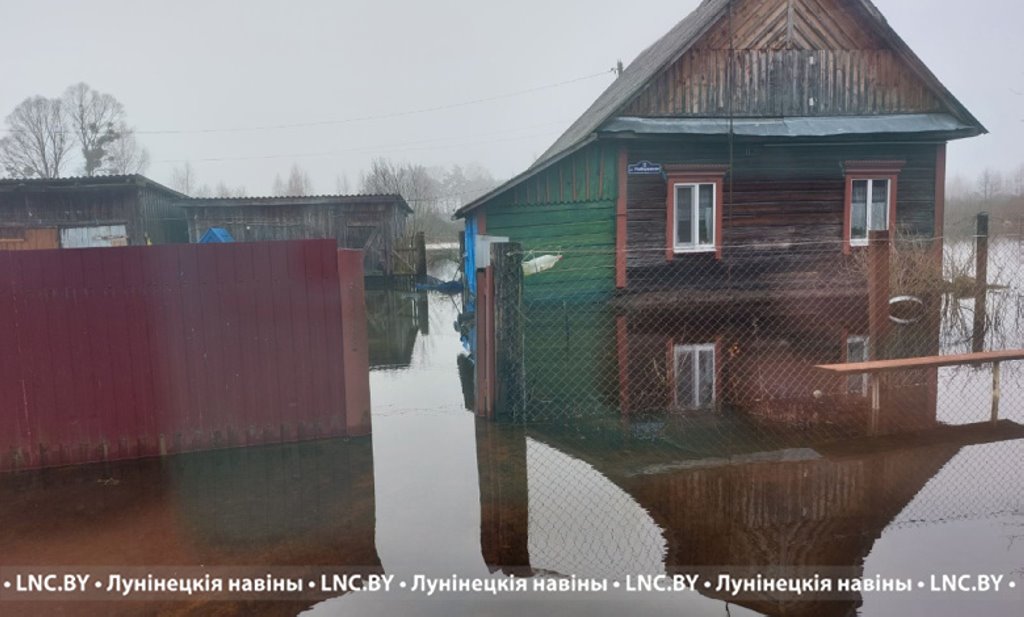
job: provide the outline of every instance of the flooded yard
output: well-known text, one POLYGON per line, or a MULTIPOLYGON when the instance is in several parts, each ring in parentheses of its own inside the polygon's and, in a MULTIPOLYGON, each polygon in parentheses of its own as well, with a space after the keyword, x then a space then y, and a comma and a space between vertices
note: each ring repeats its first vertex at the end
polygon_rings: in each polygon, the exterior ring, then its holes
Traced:
MULTIPOLYGON (((0 589, 0 615, 453 615, 457 614, 664 615, 911 615, 1016 614, 1024 587, 1024 436, 982 431, 829 450, 772 434, 766 439, 741 426, 683 416, 502 424, 480 420, 467 410, 459 358, 465 352, 454 327, 459 307, 444 294, 369 292, 373 437, 183 455, 159 459, 8 474, 0 479, 0 579, 32 567, 116 568, 130 573, 189 571, 199 568, 282 571, 298 577, 322 567, 395 576, 389 592, 320 593, 245 602, 199 597, 189 601, 19 601, 0 589), (798 595, 768 591, 734 594, 716 587, 719 574, 768 577, 897 578, 914 582, 909 591, 798 595), (511 593, 440 592, 429 596, 412 588, 417 575, 439 579, 606 579, 613 582, 604 592, 527 591, 511 593), (1002 575, 999 592, 931 592, 932 575, 1002 575), (699 574, 697 589, 662 592, 631 590, 639 575, 699 574)), ((1012 407, 1005 416, 1020 421, 1021 410, 1012 407)))

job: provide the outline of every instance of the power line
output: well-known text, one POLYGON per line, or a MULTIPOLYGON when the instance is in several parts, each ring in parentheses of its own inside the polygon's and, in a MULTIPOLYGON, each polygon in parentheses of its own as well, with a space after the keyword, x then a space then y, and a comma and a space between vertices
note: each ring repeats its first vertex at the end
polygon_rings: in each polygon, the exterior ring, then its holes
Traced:
MULTIPOLYGON (((153 162, 157 164, 192 163, 285 159, 327 157, 340 155, 344 154, 399 149, 410 151, 419 151, 452 148, 494 143, 510 142, 555 135, 557 132, 545 131, 540 133, 520 135, 503 139, 493 139, 445 143, 445 139, 433 139, 387 145, 367 146, 318 152, 240 156, 231 156, 181 159, 164 159, 153 162), (422 144, 431 144, 437 142, 443 142, 437 145, 426 146, 422 144)), ((477 138, 558 125, 563 126, 565 122, 551 122, 515 129, 505 129, 501 131, 476 135, 477 138)))
MULTIPOLYGON (((204 134, 215 133, 247 132, 279 130, 344 124, 397 118, 459 108, 509 98, 560 87, 605 76, 615 72, 615 68, 567 80, 496 95, 447 104, 383 114, 360 116, 340 119, 243 127, 189 129, 135 130, 135 134, 144 135, 204 134)), ((1 132, 17 132, 10 129, 0 129, 1 132)))

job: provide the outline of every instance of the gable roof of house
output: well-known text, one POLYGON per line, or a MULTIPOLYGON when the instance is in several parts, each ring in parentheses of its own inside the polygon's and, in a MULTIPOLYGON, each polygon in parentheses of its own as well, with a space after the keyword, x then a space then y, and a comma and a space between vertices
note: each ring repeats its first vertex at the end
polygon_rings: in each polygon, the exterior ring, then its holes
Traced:
MULTIPOLYGON (((632 100, 649 81, 687 52, 695 43, 727 14, 733 0, 704 0, 697 8, 673 27, 670 31, 640 53, 617 78, 591 105, 528 169, 495 189, 459 209, 455 216, 461 216, 522 181, 581 148, 596 138, 596 132, 632 100)), ((987 130, 948 90, 889 25, 886 19, 870 0, 850 0, 851 5, 859 7, 877 28, 879 33, 931 89, 957 119, 984 134, 987 130)))

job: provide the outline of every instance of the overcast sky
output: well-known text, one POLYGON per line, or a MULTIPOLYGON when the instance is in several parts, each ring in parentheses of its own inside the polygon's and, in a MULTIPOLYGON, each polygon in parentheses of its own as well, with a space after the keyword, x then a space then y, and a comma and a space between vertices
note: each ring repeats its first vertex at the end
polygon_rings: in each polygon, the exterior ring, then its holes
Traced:
MULTIPOLYGON (((433 0, 428 2, 376 0, 219 0, 113 1, 2 0, 0 19, 0 115, 5 116, 20 100, 35 94, 57 96, 71 83, 83 81, 122 100, 153 160, 147 176, 168 183, 172 168, 189 159, 203 182, 245 186, 252 195, 269 192, 274 175, 297 163, 309 171, 318 192, 334 192, 338 174, 347 175, 352 188, 372 157, 379 155, 430 165, 480 163, 499 177, 509 177, 527 167, 614 78, 608 71, 620 57, 626 64, 696 6, 699 0, 646 0, 639 2, 592 0, 433 0)), ((947 86, 988 128, 992 134, 951 145, 950 174, 973 174, 986 166, 1008 169, 1024 162, 1024 38, 1020 34, 1024 8, 1019 0, 974 0, 970 3, 926 0, 875 0, 892 25, 947 86)))

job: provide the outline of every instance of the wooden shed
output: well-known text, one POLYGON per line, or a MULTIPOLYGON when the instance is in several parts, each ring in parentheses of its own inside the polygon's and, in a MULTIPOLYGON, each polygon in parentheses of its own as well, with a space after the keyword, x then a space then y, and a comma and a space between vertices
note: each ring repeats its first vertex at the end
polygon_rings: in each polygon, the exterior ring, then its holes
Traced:
POLYGON ((186 196, 140 175, 77 177, 53 179, 0 179, 0 250, 15 250, 139 245, 187 242, 188 238, 184 213, 178 202, 186 196))
POLYGON ((217 198, 190 199, 179 202, 187 212, 189 240, 197 243, 210 228, 223 228, 238 242, 308 239, 336 239, 340 248, 362 249, 365 253, 365 273, 391 275, 394 270, 393 255, 398 242, 404 232, 406 217, 413 212, 401 195, 320 195, 318 196, 217 198))
POLYGON ((637 57, 577 121, 525 172, 459 210, 456 216, 466 219, 467 247, 478 234, 507 237, 530 251, 565 252, 557 268, 527 283, 527 291, 625 293, 688 283, 690 272, 721 273, 723 278, 745 271, 789 285, 834 269, 817 263, 827 244, 835 262, 865 246, 869 230, 896 230, 927 241, 943 236, 946 142, 986 133, 985 127, 960 104, 898 36, 870 0, 707 0, 637 57), (778 264, 779 272, 744 265, 767 263, 778 264), (816 256, 801 248, 817 242, 816 256))

